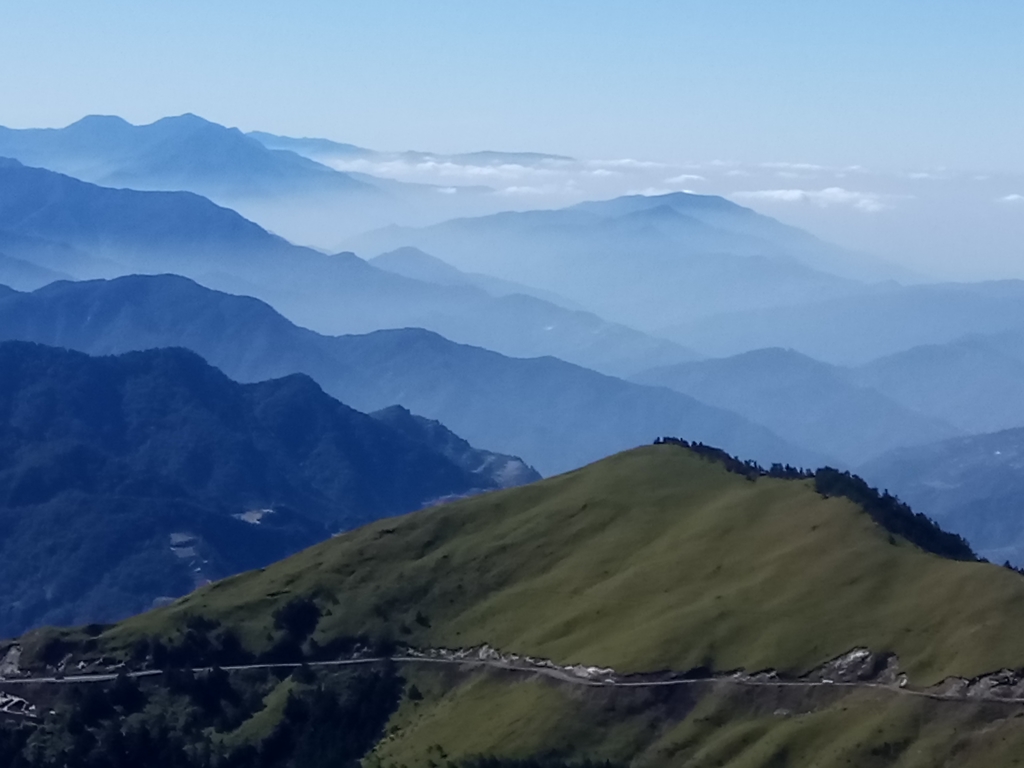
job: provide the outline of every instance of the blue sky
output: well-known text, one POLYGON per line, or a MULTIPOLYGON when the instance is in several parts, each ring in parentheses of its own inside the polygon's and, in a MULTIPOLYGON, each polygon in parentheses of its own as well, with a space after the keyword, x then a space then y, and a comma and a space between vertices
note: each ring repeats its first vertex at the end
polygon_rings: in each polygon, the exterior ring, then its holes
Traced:
POLYGON ((1024 172, 1024 4, 1020 0, 750 1, 467 0, 342 2, 334 1, 180 0, 159 3, 122 0, 4 0, 0 5, 0 124, 19 127, 64 125, 87 113, 115 113, 139 123, 188 110, 229 125, 302 135, 319 135, 384 149, 528 149, 594 157, 634 157, 670 160, 801 161, 892 168, 955 168, 1024 172))

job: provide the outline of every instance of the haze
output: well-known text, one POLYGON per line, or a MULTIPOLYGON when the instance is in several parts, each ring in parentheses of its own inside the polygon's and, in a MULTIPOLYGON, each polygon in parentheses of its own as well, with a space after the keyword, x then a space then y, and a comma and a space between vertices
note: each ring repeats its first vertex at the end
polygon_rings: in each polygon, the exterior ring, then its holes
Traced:
POLYGON ((5 2, 0 17, 0 123, 12 127, 62 126, 91 113, 117 114, 139 124, 170 114, 193 112, 223 124, 293 136, 320 136, 382 150, 420 149, 446 153, 483 149, 547 151, 588 161, 636 160, 666 164, 638 177, 608 164, 548 180, 505 180, 511 195, 530 198, 512 207, 553 207, 589 197, 655 189, 689 189, 723 194, 839 243, 885 256, 927 277, 974 279, 1024 275, 1024 151, 1024 100, 1014 97, 1024 61, 1024 10, 1018 2, 866 2, 843 6, 806 2, 684 2, 446 3, 388 2, 357 6, 324 2, 186 2, 146 7, 120 0, 80 2, 5 2))

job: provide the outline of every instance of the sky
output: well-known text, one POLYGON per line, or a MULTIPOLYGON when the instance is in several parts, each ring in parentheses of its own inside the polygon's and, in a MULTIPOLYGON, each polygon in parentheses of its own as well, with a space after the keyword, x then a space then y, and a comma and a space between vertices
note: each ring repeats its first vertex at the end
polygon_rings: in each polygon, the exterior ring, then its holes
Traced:
POLYGON ((172 2, 121 0, 4 0, 0 5, 0 123, 17 127, 64 125, 90 112, 116 113, 136 123, 190 111, 223 123, 283 133, 323 136, 384 149, 536 149, 587 157, 641 157, 672 161, 782 161, 912 168, 947 167, 1024 172, 1024 93, 1024 4, 1016 0, 861 0, 855 3, 782 0, 585 0, 469 0, 340 2, 336 0, 176 0, 172 2))
POLYGON ((1024 273, 1024 4, 1018 0, 869 0, 842 3, 819 0, 467 0, 277 1, 1 0, 0 5, 0 124, 15 127, 63 126, 89 113, 118 114, 137 124, 188 111, 227 125, 297 136, 320 136, 380 149, 451 152, 487 149, 543 151, 589 159, 657 161, 676 168, 733 169, 716 184, 679 181, 676 186, 721 193, 853 247, 864 248, 947 274, 980 277, 1024 273))

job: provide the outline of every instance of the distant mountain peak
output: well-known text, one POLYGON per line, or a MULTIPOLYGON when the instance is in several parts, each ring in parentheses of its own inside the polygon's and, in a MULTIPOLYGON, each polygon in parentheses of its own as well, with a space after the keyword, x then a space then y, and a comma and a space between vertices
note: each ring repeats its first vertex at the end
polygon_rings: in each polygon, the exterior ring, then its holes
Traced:
POLYGON ((67 129, 82 129, 135 127, 122 117, 114 115, 106 115, 94 114, 92 115, 87 115, 67 126, 67 129))
POLYGON ((383 253, 369 260, 372 265, 381 269, 415 279, 449 285, 458 284, 468 284, 467 276, 459 270, 441 259, 413 246, 404 246, 394 250, 383 253))
POLYGON ((619 216, 659 209, 665 209, 684 214, 688 211, 717 211, 735 214, 746 212, 753 215, 753 211, 718 195, 709 195, 678 191, 656 195, 632 194, 599 201, 588 201, 571 206, 569 210, 578 210, 608 216, 619 216))

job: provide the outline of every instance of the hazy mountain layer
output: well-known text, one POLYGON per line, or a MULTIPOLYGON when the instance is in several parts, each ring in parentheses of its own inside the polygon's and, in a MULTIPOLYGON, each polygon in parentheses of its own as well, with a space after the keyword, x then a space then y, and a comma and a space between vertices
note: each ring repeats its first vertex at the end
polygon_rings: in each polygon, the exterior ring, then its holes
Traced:
POLYGON ((1007 560, 1016 565, 1024 565, 1024 429, 1010 429, 990 434, 976 435, 890 452, 864 465, 860 471, 874 483, 888 488, 919 510, 940 521, 944 527, 967 537, 986 557, 999 562, 1007 560))
POLYGON ((351 248, 370 255, 405 246, 419 247, 466 271, 482 272, 559 293, 607 318, 647 330, 662 328, 711 314, 754 307, 785 305, 860 292, 862 285, 821 270, 846 256, 839 250, 804 233, 718 197, 677 193, 655 197, 634 196, 551 211, 508 212, 485 217, 455 220, 421 229, 391 227, 348 241, 351 248))
POLYGON ((440 285, 461 286, 475 286, 495 296, 506 296, 518 294, 535 297, 569 309, 579 310, 580 306, 557 294, 483 274, 463 272, 438 258, 413 247, 404 247, 377 256, 368 260, 372 265, 380 269, 421 281, 440 285))
POLYGON ((329 393, 361 410, 372 411, 398 403, 423 416, 440 421, 476 446, 519 456, 545 474, 571 469, 627 447, 649 442, 654 435, 673 433, 721 445, 768 462, 782 460, 809 466, 818 460, 813 452, 791 445, 769 431, 730 412, 708 406, 679 393, 615 379, 552 358, 516 359, 478 348, 456 344, 430 332, 412 329, 385 331, 359 336, 325 337, 293 325, 260 301, 211 291, 183 278, 168 276, 132 277, 109 281, 56 284, 30 294, 16 294, 0 300, 0 335, 106 354, 168 345, 190 348, 239 381, 255 381, 301 372, 311 376, 329 393))
POLYGON ((632 378, 637 382, 670 387, 711 405, 729 409, 769 428, 786 439, 853 466, 894 447, 932 442, 957 435, 957 430, 949 424, 911 410, 908 400, 894 401, 874 389, 850 383, 848 371, 812 359, 794 351, 776 348, 754 351, 733 357, 695 362, 655 369, 632 378))
POLYGON ((69 276, 38 266, 37 264, 0 253, 0 283, 18 290, 33 290, 57 280, 67 279, 69 276))
POLYGON ((648 336, 587 313, 565 309, 538 298, 519 295, 494 296, 474 285, 443 285, 415 280, 373 267, 348 252, 329 256, 310 249, 296 247, 231 211, 193 194, 108 189, 12 161, 0 161, 0 247, 5 253, 78 278, 109 277, 132 272, 185 274, 211 287, 261 297, 300 324, 328 333, 365 332, 382 328, 425 327, 461 342, 483 346, 514 356, 552 355, 614 374, 627 374, 653 366, 694 358, 694 354, 672 342, 648 336), (5 234, 17 250, 5 246, 5 234))
POLYGON ((254 131, 247 134, 269 148, 288 150, 325 164, 358 158, 372 158, 380 160, 400 159, 409 162, 426 162, 441 163, 450 162, 479 167, 486 167, 512 163, 530 165, 548 162, 574 161, 571 157, 541 153, 525 152, 483 151, 452 154, 416 151, 385 152, 320 138, 297 138, 281 136, 259 131, 254 131))
POLYGON ((540 480, 541 476, 531 467, 518 458, 475 448, 439 422, 416 415, 400 405, 395 405, 375 412, 370 415, 411 439, 415 440, 444 455, 457 465, 479 477, 481 487, 495 486, 505 488, 528 484, 540 480))
POLYGON ((292 152, 271 150, 241 132, 189 114, 161 119, 149 125, 135 126, 115 116, 89 116, 63 129, 36 129, 14 130, 0 127, 0 156, 11 157, 29 165, 43 167, 101 185, 165 191, 184 190, 214 197, 252 197, 331 191, 354 194, 374 194, 374 188, 292 152))
POLYGON ((0 155, 106 186, 128 187, 140 190, 191 191, 243 212, 276 232, 301 242, 325 246, 339 242, 343 237, 392 222, 424 223, 458 215, 487 191, 475 189, 452 190, 340 172, 285 148, 270 148, 253 137, 190 114, 164 118, 148 125, 133 125, 116 116, 90 116, 62 129, 0 129, 0 155))
POLYGON ((105 621, 142 610, 161 596, 179 597, 200 582, 271 562, 327 537, 332 532, 419 508, 432 500, 531 479, 528 467, 512 478, 497 463, 514 459, 478 453, 437 424, 419 434, 348 408, 327 395, 308 377, 297 375, 251 385, 238 385, 193 353, 175 348, 99 358, 32 344, 9 342, 0 345, 0 515, 4 599, 0 603, 0 635, 9 635, 41 622, 105 621))
MULTIPOLYGON (((882 391, 889 397, 918 411, 947 421, 968 432, 989 432, 1024 425, 1024 332, 1010 331, 998 334, 967 336, 945 344, 924 345, 873 361, 854 370, 852 380, 882 391)), ((1023 316, 1017 328, 1024 323, 1023 316)))
POLYGON ((903 287, 893 284, 878 286, 866 294, 822 300, 800 306, 745 311, 713 317, 662 330, 665 335, 708 355, 725 356, 768 347, 788 347, 820 360, 841 365, 858 365, 921 345, 946 343, 973 333, 989 334, 1024 327, 1024 282, 1015 280, 977 283, 949 283, 903 287))

